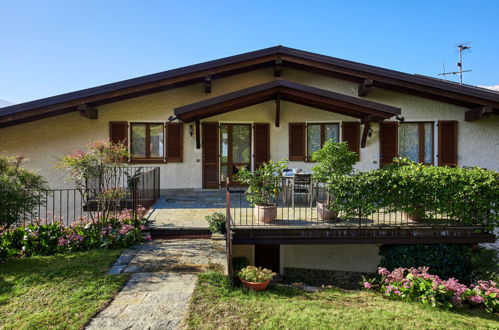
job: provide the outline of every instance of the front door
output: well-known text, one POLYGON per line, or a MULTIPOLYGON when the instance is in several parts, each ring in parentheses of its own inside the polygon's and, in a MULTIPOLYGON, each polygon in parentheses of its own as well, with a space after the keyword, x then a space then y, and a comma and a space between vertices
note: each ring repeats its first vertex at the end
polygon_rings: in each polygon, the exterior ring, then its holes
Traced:
POLYGON ((228 177, 232 185, 239 185, 233 178, 233 175, 237 173, 240 169, 245 168, 251 171, 251 161, 252 157, 251 146, 251 124, 220 124, 220 182, 223 187, 228 177))

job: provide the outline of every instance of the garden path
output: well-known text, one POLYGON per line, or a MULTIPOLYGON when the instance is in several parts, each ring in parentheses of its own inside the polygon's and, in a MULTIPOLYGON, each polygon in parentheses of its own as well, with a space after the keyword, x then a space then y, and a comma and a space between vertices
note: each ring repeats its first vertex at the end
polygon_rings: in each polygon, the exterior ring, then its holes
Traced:
POLYGON ((199 239, 176 239, 174 240, 155 240, 126 250, 110 270, 110 274, 131 273, 129 280, 111 303, 90 322, 86 329, 176 329, 181 328, 183 318, 188 308, 190 297, 194 289, 198 273, 211 268, 219 269, 223 271, 226 263, 225 240, 199 239))

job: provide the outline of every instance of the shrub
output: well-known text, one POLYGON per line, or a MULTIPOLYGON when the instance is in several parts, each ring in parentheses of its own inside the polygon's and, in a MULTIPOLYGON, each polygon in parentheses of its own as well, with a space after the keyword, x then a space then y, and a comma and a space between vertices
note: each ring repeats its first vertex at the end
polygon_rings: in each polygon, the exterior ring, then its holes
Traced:
POLYGON ((347 217, 360 216, 366 217, 380 209, 390 212, 400 211, 415 215, 419 219, 444 219, 448 222, 458 222, 465 225, 482 226, 488 230, 492 230, 499 225, 499 173, 478 168, 469 169, 428 166, 413 163, 400 158, 394 165, 386 166, 382 169, 356 173, 350 176, 342 176, 336 177, 336 183, 331 186, 333 193, 336 197, 335 210, 344 213, 347 217))
POLYGON ((21 219, 25 216, 35 216, 35 206, 37 206, 47 187, 46 182, 41 176, 32 171, 22 168, 23 156, 14 157, 0 156, 0 233, 21 219))
POLYGON ((223 214, 219 212, 215 212, 211 214, 205 217, 205 218, 209 225, 209 230, 213 233, 225 234, 226 232, 226 216, 223 214))
POLYGON ((478 284, 469 286, 462 284, 455 278, 450 278, 446 280, 442 280, 439 276, 428 273, 428 267, 410 268, 396 268, 391 272, 381 266, 378 270, 379 277, 368 280, 363 280, 362 284, 365 289, 372 290, 376 290, 382 293, 385 297, 407 301, 415 301, 435 307, 452 308, 460 307, 466 304, 473 306, 481 306, 485 307, 487 311, 494 312, 499 311, 499 289, 496 282, 490 281, 478 281, 478 284))
POLYGON ((499 282, 499 249, 495 247, 488 248, 480 246, 478 249, 471 254, 472 280, 479 280, 477 279, 496 281, 494 282, 499 282))
POLYGON ((276 274, 270 270, 265 268, 258 267, 252 266, 248 266, 244 268, 238 273, 239 278, 242 280, 249 282, 260 283, 265 282, 272 279, 276 274))
POLYGON ((252 172, 245 168, 241 169, 235 176, 235 178, 238 182, 249 185, 246 191, 246 197, 252 206, 257 205, 273 205, 274 199, 281 191, 281 183, 283 170, 287 167, 288 162, 284 160, 277 162, 271 160, 263 164, 252 172))
POLYGON ((471 247, 464 245, 447 245, 443 244, 425 245, 382 245, 379 250, 379 254, 381 258, 379 266, 389 269, 404 268, 414 267, 420 265, 426 265, 431 270, 432 274, 438 275, 442 278, 448 278, 453 277, 458 278, 468 284, 471 280, 471 275, 472 269, 470 257, 471 257, 471 247))
POLYGON ((124 210, 117 217, 102 221, 96 223, 87 218, 82 218, 68 226, 64 226, 61 221, 56 219, 49 224, 39 224, 33 223, 26 226, 14 227, 7 230, 0 235, 0 260, 15 257, 21 257, 35 255, 50 255, 56 253, 60 253, 97 248, 104 248, 127 247, 133 244, 138 243, 151 238, 142 233, 146 219, 132 218, 131 214, 131 210, 124 210))

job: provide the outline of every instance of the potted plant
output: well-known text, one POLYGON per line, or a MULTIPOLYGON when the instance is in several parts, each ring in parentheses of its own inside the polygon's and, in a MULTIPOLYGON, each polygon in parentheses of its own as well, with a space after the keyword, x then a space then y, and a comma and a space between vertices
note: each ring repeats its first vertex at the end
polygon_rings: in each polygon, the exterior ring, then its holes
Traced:
POLYGON ((283 171, 287 166, 288 162, 284 160, 277 162, 270 161, 263 164, 257 169, 252 172, 245 168, 241 169, 235 176, 235 179, 239 182, 248 186, 246 193, 246 198, 250 204, 254 207, 254 213, 256 220, 267 224, 271 222, 277 217, 277 208, 274 203, 274 198, 280 193, 282 188, 281 185, 283 171))
POLYGON ((331 193, 332 187, 341 176, 352 174, 354 164, 356 163, 358 158, 356 153, 349 150, 348 144, 345 142, 336 143, 329 139, 321 149, 312 154, 312 160, 318 163, 312 168, 312 176, 315 181, 325 185, 326 195, 326 200, 317 201, 316 205, 317 209, 318 219, 330 221, 337 219, 337 212, 333 210, 332 205, 334 197, 331 193))
POLYGON ((247 266, 241 270, 238 274, 239 278, 243 284, 246 289, 257 291, 262 291, 266 289, 270 281, 276 274, 270 270, 265 268, 258 267, 252 266, 247 266))

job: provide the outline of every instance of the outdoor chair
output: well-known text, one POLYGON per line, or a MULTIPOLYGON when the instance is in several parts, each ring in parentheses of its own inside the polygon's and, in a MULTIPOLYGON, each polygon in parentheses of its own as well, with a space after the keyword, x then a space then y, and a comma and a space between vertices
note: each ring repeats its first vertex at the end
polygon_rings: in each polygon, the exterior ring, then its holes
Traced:
POLYGON ((296 174, 292 183, 291 191, 292 197, 292 207, 295 208, 295 196, 306 196, 308 205, 312 206, 313 198, 313 188, 311 174, 296 174))

